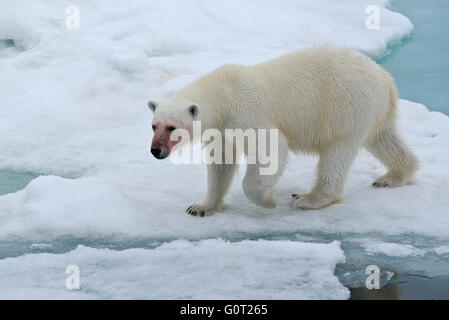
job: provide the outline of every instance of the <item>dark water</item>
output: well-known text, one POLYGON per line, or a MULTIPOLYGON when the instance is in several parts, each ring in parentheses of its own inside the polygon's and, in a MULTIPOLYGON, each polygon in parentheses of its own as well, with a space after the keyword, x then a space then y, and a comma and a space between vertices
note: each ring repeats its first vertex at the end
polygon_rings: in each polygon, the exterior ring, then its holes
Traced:
POLYGON ((432 278, 428 279, 420 277, 415 277, 411 276, 406 282, 392 284, 378 290, 369 290, 365 288, 350 288, 351 296, 351 300, 430 300, 449 300, 449 278, 432 278))

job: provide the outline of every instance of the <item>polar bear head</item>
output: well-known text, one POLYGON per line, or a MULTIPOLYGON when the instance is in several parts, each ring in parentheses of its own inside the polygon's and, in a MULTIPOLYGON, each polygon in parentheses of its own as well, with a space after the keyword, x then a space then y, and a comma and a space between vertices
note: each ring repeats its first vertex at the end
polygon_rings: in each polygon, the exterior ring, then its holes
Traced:
POLYGON ((176 134, 175 130, 180 129, 186 130, 191 138, 192 135, 193 121, 198 120, 199 114, 199 107, 194 103, 177 100, 171 100, 159 104, 152 101, 148 102, 148 106, 153 112, 152 126, 154 133, 154 135, 151 146, 151 152, 156 159, 165 159, 170 153, 175 145, 179 147, 190 141, 187 139, 183 139, 180 135, 176 134), (172 135, 174 138, 170 138, 172 135))

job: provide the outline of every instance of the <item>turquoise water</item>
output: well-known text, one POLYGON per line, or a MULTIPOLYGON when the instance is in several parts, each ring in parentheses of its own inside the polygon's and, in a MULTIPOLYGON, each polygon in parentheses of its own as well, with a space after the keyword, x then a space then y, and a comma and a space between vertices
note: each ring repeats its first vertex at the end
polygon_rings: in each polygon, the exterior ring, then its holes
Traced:
POLYGON ((449 116, 449 43, 448 39, 449 31, 449 1, 445 0, 395 0, 392 5, 392 9, 408 17, 415 26, 411 37, 403 40, 401 44, 394 46, 389 54, 378 62, 393 75, 396 81, 400 97, 424 104, 431 110, 443 112, 449 116))
POLYGON ((17 171, 5 170, 0 169, 0 196, 4 194, 15 192, 19 190, 24 188, 29 182, 38 176, 38 174, 30 172, 21 172, 17 171))
MULTIPOLYGON (((415 26, 411 36, 405 39, 401 43, 394 45, 385 57, 377 62, 392 74, 396 82, 400 97, 424 104, 432 111, 439 111, 449 115, 449 43, 448 39, 449 31, 449 0, 394 0, 391 6, 392 9, 408 17, 415 26)), ((338 267, 337 272, 342 283, 350 287, 361 287, 351 291, 351 297, 355 299, 449 299, 449 271, 447 258, 430 253, 423 256, 399 258, 393 258, 377 254, 373 256, 368 256, 353 243, 346 240, 341 243, 347 257, 347 263, 338 267), (362 279, 357 268, 370 261, 378 265, 383 270, 388 270, 396 273, 388 286, 382 290, 368 291, 359 283, 353 279, 347 280, 342 275, 344 271, 349 271, 350 275, 359 275, 358 279, 362 279)), ((435 245, 435 239, 420 238, 415 235, 402 236, 419 248, 423 248, 435 245)), ((400 242, 401 239, 390 239, 391 242, 400 242)))

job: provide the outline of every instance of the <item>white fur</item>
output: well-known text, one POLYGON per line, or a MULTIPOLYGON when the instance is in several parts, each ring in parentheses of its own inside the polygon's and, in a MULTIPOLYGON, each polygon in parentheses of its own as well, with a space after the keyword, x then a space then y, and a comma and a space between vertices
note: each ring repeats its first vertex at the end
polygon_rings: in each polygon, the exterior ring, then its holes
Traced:
MULTIPOLYGON (((317 181, 311 192, 305 195, 293 195, 292 207, 304 209, 318 209, 339 201, 342 193, 345 179, 349 169, 360 148, 365 147, 377 157, 387 168, 389 172, 374 182, 375 186, 400 186, 409 182, 418 167, 418 160, 408 149, 397 134, 395 120, 397 95, 394 82, 388 73, 366 56, 350 49, 330 47, 315 47, 288 54, 267 62, 252 66, 226 65, 201 78, 155 109, 155 119, 171 117, 180 118, 187 128, 192 120, 185 110, 191 103, 199 106, 199 118, 202 122, 202 129, 217 128, 224 133, 224 129, 275 128, 280 131, 278 172, 271 176, 259 175, 258 165, 249 165, 243 183, 243 189, 246 196, 260 206, 271 208, 275 206, 272 195, 275 184, 284 167, 289 149, 294 151, 317 154, 320 158, 317 173, 317 181)), ((236 165, 213 165, 208 165, 208 193, 203 203, 188 208, 189 214, 202 215, 222 210, 224 205, 223 199, 231 183, 236 165)))

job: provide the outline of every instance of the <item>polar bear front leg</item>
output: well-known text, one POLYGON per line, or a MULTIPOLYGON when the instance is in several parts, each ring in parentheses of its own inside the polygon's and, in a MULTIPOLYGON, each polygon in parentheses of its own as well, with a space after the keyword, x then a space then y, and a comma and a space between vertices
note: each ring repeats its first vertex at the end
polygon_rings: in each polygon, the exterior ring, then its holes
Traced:
POLYGON ((314 187, 310 193, 304 195, 292 194, 292 207, 298 209, 319 209, 330 205, 339 202, 344 186, 344 182, 350 167, 356 157, 358 149, 358 144, 347 142, 327 148, 320 153, 320 158, 318 166, 318 175, 316 183, 314 187))
POLYGON ((186 211, 190 215, 203 217, 223 210, 224 208, 224 204, 223 200, 228 190, 233 178, 237 164, 211 164, 207 166, 208 186, 207 194, 204 201, 200 204, 195 204, 188 207, 186 211))

